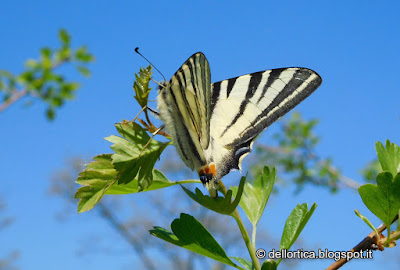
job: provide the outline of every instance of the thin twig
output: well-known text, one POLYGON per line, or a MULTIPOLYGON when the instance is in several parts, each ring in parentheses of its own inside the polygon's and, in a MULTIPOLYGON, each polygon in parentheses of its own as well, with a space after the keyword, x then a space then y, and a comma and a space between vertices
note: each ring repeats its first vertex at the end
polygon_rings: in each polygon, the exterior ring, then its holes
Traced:
MULTIPOLYGON (((362 241, 349 251, 350 252, 354 253, 359 252, 362 250, 374 250, 378 249, 377 247, 381 244, 377 242, 377 236, 374 230, 368 235, 362 241)), ((348 261, 347 258, 343 258, 338 261, 335 262, 327 268, 325 269, 328 270, 333 270, 338 269, 352 259, 351 257, 348 261)), ((378 233, 380 234, 386 229, 386 225, 385 224, 381 224, 377 229, 378 233)), ((393 223, 398 219, 397 215, 392 222, 393 223)))
POLYGON ((11 105, 20 99, 28 94, 28 92, 26 89, 22 90, 13 89, 11 96, 5 101, 1 104, 0 105, 0 112, 2 112, 6 109, 11 105))
MULTIPOLYGON (((29 94, 33 94, 34 93, 29 91, 25 88, 19 90, 15 88, 15 89, 12 90, 10 98, 9 98, 1 104, 0 105, 0 113, 7 109, 8 107, 25 96, 29 94)), ((64 59, 57 62, 52 66, 49 68, 52 70, 57 68, 68 61, 70 61, 69 57, 64 59)))
MULTIPOLYGON (((302 156, 302 153, 301 153, 297 151, 292 151, 288 152, 288 151, 281 147, 275 147, 263 145, 262 148, 269 152, 280 154, 292 154, 295 156, 302 156)), ((341 183, 350 188, 355 189, 357 190, 361 185, 360 183, 355 180, 343 175, 339 175, 338 179, 341 183)), ((322 162, 322 160, 317 156, 311 153, 309 156, 312 159, 317 161, 318 162, 322 162)), ((336 172, 337 174, 338 170, 337 169, 330 165, 329 168, 332 172, 336 172)))

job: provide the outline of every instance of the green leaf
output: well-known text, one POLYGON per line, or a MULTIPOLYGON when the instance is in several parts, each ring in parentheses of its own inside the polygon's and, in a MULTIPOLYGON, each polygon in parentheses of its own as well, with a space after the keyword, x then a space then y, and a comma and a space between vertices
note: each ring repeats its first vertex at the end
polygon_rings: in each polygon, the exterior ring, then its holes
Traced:
POLYGON ((111 154, 105 154, 94 157, 94 161, 88 164, 85 170, 80 173, 78 178, 76 182, 84 187, 79 188, 74 197, 80 199, 78 206, 78 212, 80 213, 91 210, 100 200, 107 190, 112 185, 116 182, 116 178, 117 172, 114 168, 112 161, 111 154))
POLYGON ((197 188, 195 189, 195 193, 189 190, 182 186, 181 186, 184 191, 188 195, 194 200, 201 205, 209 209, 218 213, 227 215, 231 215, 236 208, 240 201, 243 191, 245 181, 247 177, 242 177, 240 182, 238 191, 234 201, 232 201, 232 190, 228 190, 228 191, 225 197, 219 197, 213 198, 209 196, 205 195, 197 188))
POLYGON ((277 261, 273 260, 269 260, 269 259, 265 261, 262 265, 261 270, 276 270, 278 265, 277 261))
POLYGON ((71 48, 67 47, 65 47, 57 50, 55 54, 56 58, 56 60, 62 62, 60 61, 65 61, 70 59, 71 55, 71 48))
POLYGON ((38 61, 34 59, 29 59, 25 61, 25 67, 30 68, 36 70, 34 69, 39 69, 41 67, 41 63, 38 61))
POLYGON ((134 96, 135 98, 142 108, 146 106, 148 102, 148 96, 152 88, 149 87, 149 83, 151 78, 152 73, 151 70, 151 65, 149 65, 146 69, 144 68, 140 68, 140 70, 139 75, 135 73, 135 77, 136 79, 133 86, 136 95, 134 96))
POLYGON ((253 266, 252 262, 247 260, 240 257, 229 257, 233 259, 234 259, 240 263, 241 263, 243 267, 244 265, 244 269, 249 270, 253 270, 253 266))
MULTIPOLYGON (((263 174, 259 175, 253 184, 246 182, 244 189, 244 193, 241 200, 239 204, 242 208, 246 214, 253 226, 256 226, 261 217, 263 213, 271 192, 276 178, 276 172, 275 168, 271 168, 266 165, 263 170, 263 174)), ((234 196, 236 197, 237 187, 230 187, 233 191, 234 196)))
POLYGON ((80 61, 84 63, 86 63, 93 62, 95 59, 95 57, 87 51, 86 45, 81 47, 75 50, 75 58, 80 61))
POLYGON ((374 230, 378 239, 378 243, 380 237, 378 232, 374 225, 373 225, 371 221, 367 220, 369 219, 367 218, 360 213, 356 208, 355 211, 354 209, 356 215, 362 219, 372 230, 374 230))
POLYGON ((197 220, 193 217, 187 214, 181 213, 180 218, 174 220, 171 224, 171 228, 172 232, 160 227, 154 227, 154 229, 149 231, 151 235, 155 236, 163 240, 191 251, 229 265, 241 269, 241 268, 234 263, 226 254, 224 250, 205 227, 197 220))
POLYGON ((41 49, 41 53, 42 57, 49 58, 51 57, 52 50, 50 49, 52 48, 44 47, 42 48, 41 49))
MULTIPOLYGON (((314 202, 309 211, 307 203, 302 203, 304 204, 299 204, 295 207, 286 221, 280 244, 280 250, 286 249, 288 250, 292 246, 299 236, 301 232, 304 228, 317 206, 314 202)), ((280 263, 281 259, 278 259, 278 264, 280 263)))
POLYGON ((58 35, 59 33, 59 38, 60 40, 63 44, 63 46, 69 46, 70 44, 70 36, 66 30, 64 29, 60 29, 58 35))
POLYGON ((51 121, 54 120, 55 116, 55 112, 54 109, 50 108, 49 107, 46 111, 46 117, 49 118, 47 119, 51 121))
MULTIPOLYGON (((201 181, 199 180, 188 180, 173 182, 174 181, 169 181, 164 175, 164 174, 159 171, 155 169, 153 171, 153 180, 150 186, 142 191, 144 192, 168 187, 175 185, 186 183, 201 183, 201 181)), ((123 184, 119 185, 115 184, 110 187, 107 191, 106 194, 128 194, 135 193, 139 192, 138 187, 138 183, 137 179, 134 180, 127 184, 123 184)))
POLYGON ((377 142, 375 146, 380 163, 383 171, 387 171, 391 172, 393 176, 397 174, 399 170, 400 158, 400 150, 399 146, 393 143, 392 142, 391 144, 389 140, 386 140, 386 150, 385 148, 381 142, 377 142))
MULTIPOLYGON (((84 171, 81 172, 76 182, 83 186, 76 192, 75 197, 80 199, 78 206, 78 211, 79 213, 91 210, 100 200, 105 194, 123 194, 138 193, 138 180, 135 179, 126 185, 117 185, 117 171, 112 163, 112 154, 102 154, 94 158, 94 161, 88 164, 84 171)), ((143 192, 159 189, 182 183, 197 183, 201 181, 197 180, 187 180, 179 182, 170 182, 159 170, 153 170, 153 182, 151 186, 143 190, 143 192)))
POLYGON ((57 97, 52 97, 50 100, 50 105, 53 107, 58 107, 62 106, 64 102, 62 98, 61 100, 61 98, 56 96, 57 97))
POLYGON ((168 144, 169 143, 163 143, 150 138, 146 131, 137 123, 125 121, 115 125, 119 133, 123 138, 116 136, 111 136, 104 139, 114 143, 111 147, 115 152, 112 157, 113 163, 118 172, 118 180, 119 184, 127 184, 137 177, 138 181, 138 190, 139 192, 147 188, 151 185, 153 179, 152 170, 157 159, 168 144))
POLYGON ((83 66, 77 66, 78 71, 83 75, 83 76, 88 77, 92 74, 91 73, 89 69, 83 66))
POLYGON ((383 172, 377 175, 377 186, 372 184, 365 184, 359 188, 359 193, 364 203, 370 211, 383 221, 386 225, 390 225, 397 214, 400 208, 400 174, 397 174, 393 181, 393 175, 389 172, 383 172))

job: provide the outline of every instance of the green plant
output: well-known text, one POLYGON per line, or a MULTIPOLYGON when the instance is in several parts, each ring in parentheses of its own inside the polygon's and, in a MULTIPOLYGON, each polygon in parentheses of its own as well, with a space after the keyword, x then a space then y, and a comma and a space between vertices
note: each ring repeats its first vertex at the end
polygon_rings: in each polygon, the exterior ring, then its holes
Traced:
POLYGON ((75 96, 75 91, 80 87, 79 83, 67 80, 61 73, 57 73, 56 69, 65 64, 73 64, 80 73, 84 76, 89 76, 90 74, 87 64, 95 60, 93 56, 84 45, 74 50, 71 47, 71 38, 66 30, 61 29, 58 34, 61 44, 59 48, 53 49, 46 47, 41 48, 39 59, 30 59, 25 62, 25 70, 17 75, 5 70, 0 70, 0 90, 3 96, 0 106, 0 113, 17 101, 25 97, 27 100, 25 105, 29 105, 35 100, 39 99, 47 104, 46 115, 49 120, 53 120, 55 116, 55 110, 63 105, 66 100, 72 100, 75 96))
POLYGON ((397 145, 387 140, 385 146, 380 142, 376 142, 376 148, 377 154, 382 170, 377 176, 376 179, 377 184, 365 184, 358 189, 360 195, 364 203, 370 211, 382 221, 387 229, 387 237, 383 237, 366 217, 360 214, 358 210, 355 210, 357 215, 365 221, 376 233, 376 244, 381 251, 385 247, 392 247, 395 245, 395 241, 400 238, 400 224, 395 231, 391 231, 391 224, 398 219, 398 216, 400 208, 400 154, 400 147, 397 145))
MULTIPOLYGON (((82 212, 92 209, 105 194, 125 194, 150 191, 179 184, 195 183, 200 184, 200 180, 169 181, 164 174, 154 168, 154 164, 163 151, 172 142, 163 142, 153 139, 148 133, 163 135, 168 140, 169 136, 154 125, 149 117, 147 103, 150 90, 149 83, 151 79, 151 66, 141 69, 134 82, 135 98, 142 108, 139 114, 131 121, 124 121, 115 125, 120 136, 111 136, 105 139, 113 143, 111 147, 115 153, 99 155, 79 175, 77 183, 83 186, 76 193, 75 197, 80 199, 77 211, 82 212), (144 114, 144 119, 140 118, 140 113, 144 114)), ((149 233, 163 240, 239 269, 275 269, 281 260, 268 260, 261 266, 256 254, 256 239, 257 225, 263 213, 274 184, 276 176, 275 168, 265 166, 253 181, 247 181, 247 177, 242 177, 239 187, 232 187, 229 191, 221 181, 219 190, 225 197, 211 198, 203 194, 198 188, 193 192, 182 186, 183 191, 192 199, 204 207, 223 215, 229 215, 235 219, 249 253, 251 261, 245 258, 229 257, 221 246, 204 226, 191 215, 183 213, 171 223, 171 231, 160 227, 154 227, 149 233), (253 226, 252 235, 250 238, 237 209, 238 204, 242 208, 253 226), (233 259, 239 262, 241 266, 234 262, 233 259)), ((317 204, 313 204, 310 209, 307 204, 298 204, 287 219, 281 240, 280 249, 289 249, 299 236, 315 209, 317 204)))
MULTIPOLYGON (((148 97, 151 90, 149 83, 151 79, 151 66, 141 69, 134 82, 135 98, 142 108, 139 114, 131 121, 124 121, 115 125, 120 136, 110 136, 105 139, 113 143, 111 147, 115 154, 103 154, 98 156, 80 173, 77 182, 81 186, 74 196, 80 199, 77 211, 82 212, 90 210, 106 195, 128 194, 155 190, 181 184, 202 183, 198 180, 169 181, 162 172, 153 167, 163 151, 171 142, 163 142, 152 138, 157 134, 169 139, 168 135, 153 124, 149 116, 148 97), (139 117, 144 113, 144 118, 139 117)), ((194 192, 183 186, 182 189, 189 197, 202 206, 219 214, 231 216, 236 222, 246 246, 251 260, 241 257, 229 257, 223 248, 206 228, 193 216, 183 213, 171 223, 171 230, 155 226, 149 233, 167 242, 239 269, 276 269, 282 259, 266 260, 261 266, 259 260, 260 254, 256 247, 257 226, 273 189, 277 174, 276 169, 268 166, 261 167, 253 167, 255 177, 242 177, 238 187, 230 187, 229 191, 221 181, 219 190, 224 197, 211 198, 196 188, 194 192), (244 225, 242 218, 237 210, 237 206, 241 207, 252 225, 251 237, 244 225)), ((367 249, 372 250, 393 247, 400 235, 400 225, 394 232, 390 230, 391 224, 397 220, 400 207, 400 147, 387 141, 385 147, 381 142, 375 143, 381 170, 378 174, 376 165, 371 165, 364 172, 370 182, 372 175, 376 175, 377 184, 356 185, 363 201, 370 211, 383 221, 383 225, 377 228, 365 217, 356 210, 356 214, 372 228, 373 232, 348 253, 354 253, 367 249), (387 228, 387 238, 381 233, 387 228)), ((296 179, 302 179, 296 184, 301 184, 309 178, 321 178, 324 186, 330 187, 332 191, 336 190, 336 181, 343 177, 331 164, 329 160, 322 159, 313 154, 313 149, 319 139, 311 133, 316 121, 304 122, 296 115, 284 125, 286 134, 278 138, 279 151, 273 151, 276 160, 280 161, 287 172, 299 172, 296 179), (290 155, 290 149, 300 151, 290 155), (316 169, 311 170, 307 168, 313 164, 316 169)), ((316 208, 315 202, 310 208, 306 203, 297 205, 287 219, 283 232, 279 249, 280 251, 290 249, 311 217, 316 208)), ((336 269, 348 261, 345 257, 331 265, 328 269, 336 269)))

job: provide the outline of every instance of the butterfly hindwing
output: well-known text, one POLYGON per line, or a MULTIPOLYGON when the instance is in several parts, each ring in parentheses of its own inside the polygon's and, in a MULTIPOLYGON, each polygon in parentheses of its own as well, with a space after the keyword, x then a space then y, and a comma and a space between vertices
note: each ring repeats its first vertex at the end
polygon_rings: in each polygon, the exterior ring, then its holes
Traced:
POLYGON ((199 52, 190 57, 172 77, 169 83, 160 89, 158 97, 158 106, 160 118, 164 123, 180 155, 187 166, 192 169, 196 169, 202 181, 208 188, 211 196, 217 196, 218 180, 228 173, 233 169, 240 169, 243 158, 250 153, 254 139, 270 125, 297 105, 318 88, 322 81, 321 77, 315 72, 306 68, 280 68, 248 74, 211 84, 211 79, 209 63, 203 54, 199 52))
POLYGON ((231 169, 240 169, 241 162, 246 155, 250 152, 252 143, 256 136, 264 130, 271 124, 298 104, 318 88, 322 81, 321 77, 312 70, 304 68, 280 68, 241 76, 219 82, 213 84, 212 89, 211 133, 212 143, 212 149, 208 152, 213 153, 214 161, 218 169, 218 176, 221 177, 228 173, 231 169))

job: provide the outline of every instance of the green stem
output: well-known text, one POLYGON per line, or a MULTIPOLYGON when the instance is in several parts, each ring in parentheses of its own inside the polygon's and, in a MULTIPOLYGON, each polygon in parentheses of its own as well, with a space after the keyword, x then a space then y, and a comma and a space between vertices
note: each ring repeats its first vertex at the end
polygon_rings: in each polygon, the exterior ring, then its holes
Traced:
MULTIPOLYGON (((239 213, 237 209, 235 209, 232 215, 232 216, 236 221, 240 230, 241 233, 244 240, 250 256, 254 266, 256 270, 260 270, 261 266, 256 256, 256 252, 255 249, 252 244, 243 222, 239 213)), ((222 189, 223 194, 226 195, 226 194, 228 190, 227 189, 221 180, 220 179, 219 184, 222 189)))
POLYGON ((191 179, 189 180, 182 180, 176 181, 177 184, 181 184, 194 183, 203 183, 199 180, 195 179, 191 179))
MULTIPOLYGON (((400 231, 400 222, 398 222, 398 226, 396 231, 400 231)), ((400 215, 400 208, 397 216, 398 218, 400 215)))
POLYGON ((391 234, 391 239, 390 237, 391 241, 395 241, 399 239, 400 239, 400 231, 397 231, 391 234))
POLYGON ((256 246, 256 232, 257 226, 255 225, 253 225, 252 236, 252 243, 254 250, 256 246))
POLYGON ((387 227, 387 236, 386 240, 384 244, 385 247, 387 247, 391 241, 390 235, 391 233, 390 225, 392 224, 388 224, 386 225, 387 227))

